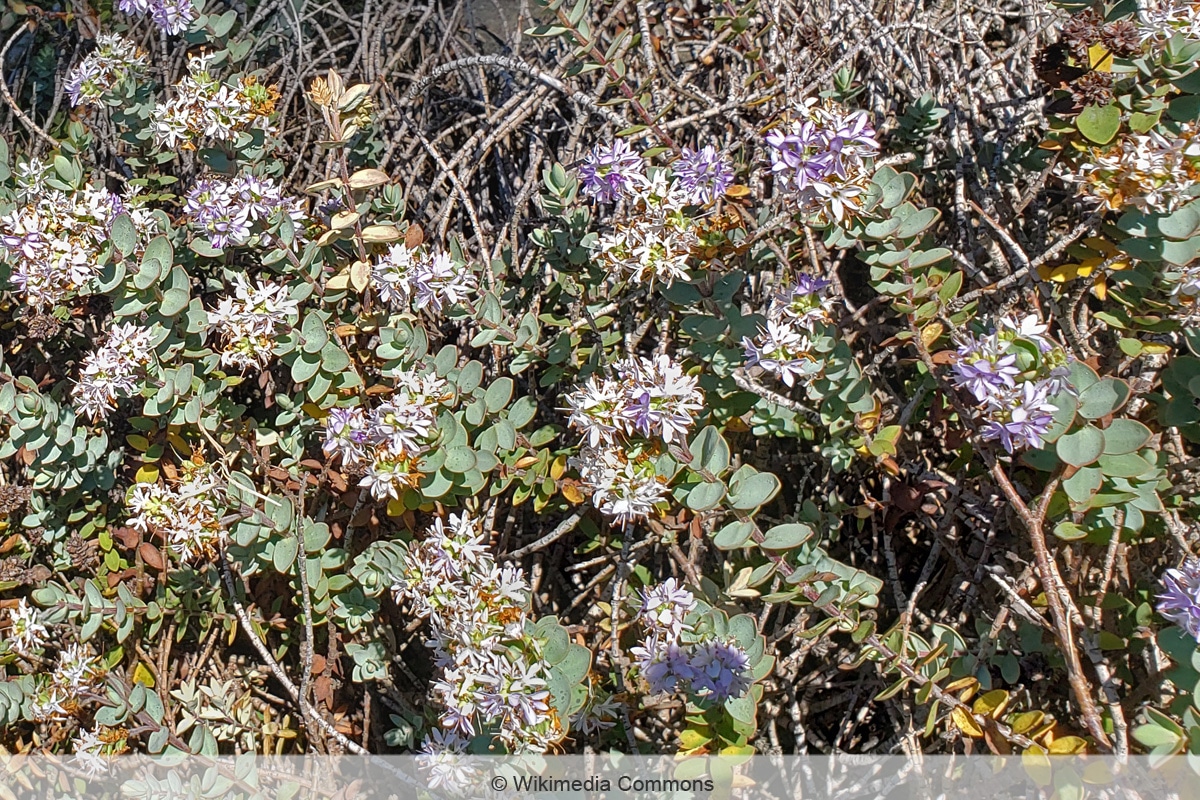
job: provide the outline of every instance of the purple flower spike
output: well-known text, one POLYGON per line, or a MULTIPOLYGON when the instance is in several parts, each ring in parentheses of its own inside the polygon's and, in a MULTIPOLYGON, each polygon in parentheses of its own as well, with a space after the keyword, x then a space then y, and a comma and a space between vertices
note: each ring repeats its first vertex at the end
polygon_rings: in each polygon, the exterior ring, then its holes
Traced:
POLYGON ((630 192, 633 186, 645 182, 644 162, 641 156, 632 150, 625 140, 616 140, 610 147, 598 145, 589 153, 580 169, 580 178, 583 184, 584 193, 602 202, 611 203, 621 196, 630 192))
POLYGON ((705 204, 709 203, 723 195, 732 183, 734 175, 733 171, 727 160, 710 144, 698 151, 685 147, 680 158, 673 167, 674 174, 690 201, 705 204))
POLYGON ((1182 628, 1195 639, 1200 640, 1200 560, 1190 559, 1178 568, 1166 570, 1163 576, 1164 593, 1158 596, 1159 603, 1157 609, 1162 615, 1182 628))

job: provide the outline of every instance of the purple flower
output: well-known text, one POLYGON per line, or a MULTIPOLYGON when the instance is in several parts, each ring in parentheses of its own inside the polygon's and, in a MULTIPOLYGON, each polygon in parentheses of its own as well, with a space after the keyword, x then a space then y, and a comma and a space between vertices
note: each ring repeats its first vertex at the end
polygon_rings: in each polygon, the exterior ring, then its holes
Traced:
POLYGON ((673 166, 674 175, 687 195, 690 201, 705 204, 724 194, 732 183, 734 175, 733 171, 727 160, 710 144, 698 151, 685 147, 680 158, 673 166))
POLYGON ((151 5, 151 16, 154 22, 167 33, 173 35, 185 32, 197 16, 191 0, 154 0, 151 5))
POLYGON ((715 702, 723 702, 727 699, 741 696, 749 689, 751 681, 748 656, 744 650, 736 645, 715 641, 709 641, 696 647, 690 660, 692 690, 698 693, 707 693, 715 702))
POLYGON ((1158 596, 1159 603, 1157 609, 1162 616, 1178 625, 1194 638, 1200 641, 1200 560, 1190 558, 1178 568, 1166 570, 1163 576, 1164 593, 1158 596))
POLYGON ((969 336, 958 349, 959 358, 953 368, 952 380, 957 387, 968 389, 979 402, 985 402, 1008 389, 1013 388, 1020 371, 1016 365, 1017 359, 1015 354, 1001 353, 992 338, 977 339, 969 336))
POLYGON ((680 684, 690 682, 694 676, 688 652, 677 643, 652 640, 647 645, 632 648, 631 653, 635 656, 640 673, 649 685, 652 694, 657 694, 673 692, 680 688, 680 684))
POLYGON ((606 203, 614 202, 618 197, 629 192, 632 186, 645 181, 643 158, 631 149, 625 140, 618 139, 610 146, 597 145, 586 157, 580 169, 580 178, 583 184, 584 193, 606 203))
POLYGON ((988 403, 990 419, 983 426, 982 435, 985 440, 999 440, 1007 452, 1011 454, 1017 446, 1025 445, 1031 448, 1040 448, 1043 443, 1042 438, 1051 426, 1057 407, 1048 401, 1050 387, 1046 381, 1023 383, 1014 390, 989 398, 988 403))

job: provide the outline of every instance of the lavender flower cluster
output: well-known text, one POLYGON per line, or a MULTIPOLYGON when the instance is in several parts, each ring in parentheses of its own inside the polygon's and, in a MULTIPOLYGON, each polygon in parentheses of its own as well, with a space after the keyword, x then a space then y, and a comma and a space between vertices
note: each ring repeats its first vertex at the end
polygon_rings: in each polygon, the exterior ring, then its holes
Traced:
POLYGON ((289 330, 299 312, 299 302, 289 297, 287 288, 273 283, 261 281, 253 288, 244 274, 239 273, 234 276, 234 295, 222 298, 217 309, 210 313, 211 332, 216 333, 221 341, 221 365, 244 369, 265 369, 273 357, 277 338, 289 330))
POLYGON ((581 432, 586 445, 570 463, 579 470, 584 488, 589 492, 596 507, 622 524, 649 516, 667 493, 667 488, 657 477, 651 455, 655 439, 669 444, 683 440, 693 424, 695 414, 703 408, 703 397, 696 378, 686 375, 680 365, 663 353, 652 359, 635 357, 616 363, 614 377, 598 379, 594 376, 566 398, 570 409, 569 424, 581 432))
POLYGON ((364 472, 359 485, 368 489, 375 499, 398 499, 406 489, 416 487, 422 476, 416 465, 437 438, 436 416, 447 396, 447 383, 433 374, 420 374, 415 371, 400 371, 395 374, 396 389, 387 401, 367 412, 361 407, 332 409, 326 420, 325 438, 322 447, 327 456, 340 455, 344 467, 355 472, 364 472))
POLYGON ((465 265, 456 263, 448 252, 441 250, 431 250, 423 246, 410 250, 403 242, 391 246, 387 254, 372 266, 372 280, 380 298, 385 303, 438 314, 446 308, 466 301, 476 289, 475 275, 465 265))
POLYGON ((126 504, 132 515, 126 524, 146 534, 157 533, 163 536, 167 544, 183 563, 214 556, 225 533, 220 518, 223 505, 223 492, 211 464, 200 464, 185 459, 174 486, 170 487, 157 483, 135 483, 127 493, 126 504))
POLYGON ((129 77, 144 73, 148 64, 146 54, 118 34, 99 34, 96 46, 69 74, 64 84, 64 90, 70 99, 73 106, 86 105, 99 105, 104 96, 129 77))
POLYGON ((1157 610, 1164 617, 1177 625, 1200 642, 1200 560, 1191 557, 1179 567, 1166 570, 1162 578, 1164 591, 1158 598, 1157 610))
POLYGON ((0 240, 6 261, 12 266, 11 283, 25 295, 28 305, 37 310, 47 310, 68 300, 99 275, 110 240, 111 223, 121 213, 128 213, 136 229, 148 237, 158 228, 158 223, 134 190, 122 197, 103 187, 97 188, 89 184, 80 190, 69 194, 46 186, 47 170, 35 162, 24 162, 16 171, 21 190, 22 204, 0 218, 0 240))
POLYGON ((213 76, 209 70, 213 55, 194 55, 189 58, 189 73, 174 87, 174 98, 157 104, 151 114, 151 127, 156 145, 164 149, 192 149, 199 138, 207 137, 221 141, 234 141, 238 133, 254 128, 270 130, 269 116, 273 111, 276 92, 248 77, 242 77, 237 86, 228 86, 213 76))
POLYGON ((788 386, 813 379, 823 368, 823 361, 813 353, 814 340, 820 326, 830 321, 832 306, 826 292, 830 284, 824 279, 801 275, 796 284, 776 296, 768 307, 766 324, 754 338, 743 338, 747 366, 760 368, 776 375, 788 386))
POLYGON ((197 181, 186 197, 183 210, 196 228, 205 234, 211 247, 218 249, 246 244, 251 241, 256 224, 264 225, 277 213, 290 217, 294 224, 298 238, 302 238, 303 226, 306 218, 298 200, 285 194, 279 184, 271 180, 247 174, 241 174, 231 179, 217 178, 205 178, 197 181))
POLYGON ((773 173, 792 194, 791 198, 801 212, 839 221, 860 208, 872 174, 872 159, 881 150, 867 112, 846 110, 834 102, 809 98, 765 138, 770 154, 773 173))
POLYGON ((428 642, 440 673, 432 688, 439 708, 439 725, 428 734, 421 749, 426 755, 463 754, 472 738, 485 734, 497 737, 511 753, 543 753, 563 737, 564 731, 550 706, 547 667, 541 656, 539 642, 528 634, 530 587, 520 568, 497 565, 485 546, 486 534, 465 512, 444 522, 438 518, 423 540, 410 546, 392 589, 397 602, 407 602, 419 616, 428 617, 432 634, 428 642))
POLYGON ((191 0, 118 0, 117 7, 122 13, 133 16, 142 16, 149 15, 153 22, 167 34, 176 35, 185 32, 198 15, 191 0))
POLYGON ((661 168, 648 173, 643 159, 631 150, 625 141, 618 140, 610 146, 596 146, 586 158, 579 172, 584 193, 605 203, 625 198, 629 203, 628 213, 615 222, 614 230, 601 236, 597 245, 599 263, 618 275, 646 285, 658 281, 667 285, 687 278, 687 263, 693 247, 698 244, 695 216, 687 210, 689 206, 710 204, 725 193, 732 183, 733 171, 727 160, 710 145, 698 151, 686 148, 669 173, 661 168))
POLYGON ((1071 388, 1067 379, 1069 358, 1065 351, 1046 336, 1047 326, 1039 322, 1036 316, 1030 315, 1019 320, 1001 319, 998 327, 988 333, 978 336, 968 334, 961 338, 957 360, 952 369, 952 381, 957 387, 966 389, 977 400, 984 422, 980 433, 985 440, 998 441, 1009 454, 1019 447, 1038 448, 1042 446, 1042 438, 1051 426, 1057 407, 1049 400, 1052 396, 1071 388), (1036 362, 1030 362, 1027 350, 1013 346, 1018 339, 1033 343, 1040 355, 1036 362))
POLYGON ((75 404, 80 412, 87 415, 94 421, 104 418, 115 408, 119 399, 135 395, 139 389, 139 382, 145 378, 146 368, 154 360, 154 351, 151 342, 151 331, 131 323, 122 323, 113 328, 105 344, 88 355, 84 360, 79 380, 73 390, 75 404))
POLYGON ((686 617, 698 606, 692 593, 678 586, 673 577, 661 584, 643 591, 639 618, 648 635, 642 644, 631 649, 641 674, 653 694, 685 692, 719 703, 731 698, 744 695, 752 683, 748 654, 736 644, 709 637, 698 642, 681 643, 681 633, 691 630, 686 617))

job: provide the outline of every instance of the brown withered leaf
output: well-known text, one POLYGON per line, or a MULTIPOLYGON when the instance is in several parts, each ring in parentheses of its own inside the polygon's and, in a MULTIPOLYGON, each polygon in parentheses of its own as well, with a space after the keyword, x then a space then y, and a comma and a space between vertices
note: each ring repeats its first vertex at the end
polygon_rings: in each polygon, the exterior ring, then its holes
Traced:
POLYGON ((424 236, 422 228, 418 224, 414 223, 409 225, 405 233, 405 246, 410 250, 414 249, 424 242, 424 236))
POLYGON ((143 542, 138 548, 138 552, 143 562, 154 569, 161 571, 165 568, 165 564, 160 552, 155 546, 147 542, 143 542))

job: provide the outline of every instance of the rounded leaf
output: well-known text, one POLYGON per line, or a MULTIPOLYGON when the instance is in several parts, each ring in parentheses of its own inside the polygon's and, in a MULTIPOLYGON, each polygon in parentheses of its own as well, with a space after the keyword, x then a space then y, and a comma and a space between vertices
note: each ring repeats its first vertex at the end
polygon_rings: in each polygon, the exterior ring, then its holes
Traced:
POLYGON ((1136 452, 1148 442, 1152 434, 1149 428, 1140 422, 1128 419, 1116 419, 1104 430, 1105 440, 1104 455, 1121 455, 1136 452))
POLYGON ((1058 441, 1056 445, 1056 452, 1063 461, 1077 467, 1084 467, 1096 461, 1104 451, 1105 443, 1105 434, 1094 426, 1090 424, 1077 431, 1064 435, 1058 441))
POLYGON ((814 532, 811 527, 803 523, 790 523, 773 527, 766 532, 764 541, 759 544, 763 549, 776 551, 789 550, 799 546, 812 537, 814 532))

